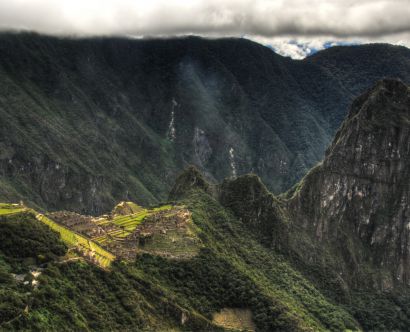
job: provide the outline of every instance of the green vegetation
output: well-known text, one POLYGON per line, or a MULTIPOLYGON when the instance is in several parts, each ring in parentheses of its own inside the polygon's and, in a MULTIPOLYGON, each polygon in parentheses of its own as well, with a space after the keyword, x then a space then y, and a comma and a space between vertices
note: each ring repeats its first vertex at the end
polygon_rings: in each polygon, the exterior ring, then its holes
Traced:
POLYGON ((242 224, 205 193, 192 191, 188 198, 183 201, 193 213, 194 224, 200 229, 200 236, 206 247, 199 255, 187 261, 170 261, 157 257, 145 255, 136 260, 136 266, 144 272, 145 278, 155 281, 176 293, 186 306, 194 309, 211 319, 213 314, 227 307, 248 308, 252 310, 256 326, 262 331, 283 330, 330 330, 358 329, 358 323, 344 310, 326 298, 311 284, 288 264, 285 259, 259 244, 256 238, 251 235, 242 224))
POLYGON ((190 218, 186 221, 184 226, 175 228, 173 220, 166 221, 171 216, 166 216, 161 222, 163 225, 163 230, 156 232, 147 239, 142 240, 144 243, 140 245, 140 251, 152 254, 170 258, 185 259, 189 259, 197 255, 204 246, 199 237, 200 229, 194 224, 190 218), (171 225, 171 229, 167 228, 171 225))
POLYGON ((18 204, 4 203, 0 203, 0 216, 4 215, 8 215, 22 212, 23 210, 24 212, 24 207, 22 207, 18 204))
MULTIPOLYGON (((31 213, 37 220, 51 228, 54 231, 58 233, 64 243, 69 247, 74 248, 86 254, 95 261, 102 267, 108 268, 115 258, 115 256, 102 248, 91 240, 63 226, 56 223, 45 216, 36 212, 36 211, 23 207, 17 204, 10 204, 0 203, 0 216, 5 216, 16 215, 17 218, 21 218, 21 220, 25 220, 24 216, 31 213)), ((26 228, 29 229, 29 224, 26 228)), ((24 244, 24 239, 22 239, 22 240, 24 244)))
MULTIPOLYGON (((403 192, 368 200, 368 206, 390 204, 376 211, 378 220, 357 221, 356 211, 365 206, 354 197, 347 202, 358 209, 337 208, 347 213, 341 217, 321 206, 324 187, 310 186, 321 178, 327 187, 334 182, 321 176, 326 165, 334 177, 350 157, 358 161, 347 175, 353 174, 365 164, 353 153, 329 149, 328 154, 342 153, 335 163, 316 167, 297 185, 279 197, 273 195, 256 175, 248 175, 216 186, 208 184, 195 169, 182 175, 171 193, 171 199, 189 209, 186 219, 172 218, 178 206, 164 205, 149 209, 130 202, 122 202, 94 225, 94 218, 83 216, 77 232, 20 205, 0 204, 0 330, 72 331, 76 330, 219 331, 211 320, 224 308, 250 310, 257 331, 408 330, 410 325, 410 299, 406 273, 396 287, 397 273, 407 269, 407 258, 408 233, 405 225, 382 223, 403 219, 391 211, 406 212, 401 207, 407 200, 408 168, 403 153, 394 169, 403 170, 397 178, 389 167, 384 173, 394 176, 377 183, 395 184, 403 192), (294 205, 306 205, 295 228, 294 205), (325 231, 336 234, 321 247, 319 241, 325 231), (109 251, 119 243, 123 244, 117 258, 109 251), (348 212, 354 223, 342 225, 348 212), (365 284, 379 282, 379 288, 365 284), (379 245, 378 238, 390 239, 379 245), (372 243, 361 246, 363 238, 372 243), (330 225, 330 213, 336 218, 330 225), (383 247, 389 241, 393 249, 383 247), (323 224, 323 214, 330 211, 323 224)), ((343 118, 350 99, 382 76, 397 76, 409 82, 408 49, 377 45, 333 49, 321 52, 303 61, 292 61, 273 54, 269 49, 245 40, 204 40, 196 38, 145 41, 110 39, 69 40, 26 34, 0 34, 0 137, 7 138, 0 141, 0 197, 5 201, 25 200, 32 206, 52 210, 63 209, 96 215, 106 212, 118 199, 137 200, 146 206, 164 200, 177 172, 189 162, 200 164, 203 171, 218 180, 232 175, 232 162, 239 174, 254 170, 275 193, 290 187, 323 156, 324 150, 343 118), (171 112, 174 117, 176 137, 171 140, 167 135, 171 112)), ((385 122, 388 114, 380 113, 376 115, 377 134, 383 135, 381 124, 385 125, 397 144, 408 141, 408 130, 400 130, 408 116, 385 122)), ((374 142, 363 136, 368 145, 360 156, 375 150, 374 142)), ((340 132, 335 141, 357 140, 340 132)), ((405 113, 407 99, 393 103, 405 113)), ((376 140, 383 151, 393 140, 376 140)), ((381 100, 395 94, 386 89, 381 100)), ((367 189, 370 176, 361 177, 367 189)), ((363 115, 364 122, 372 116, 371 112, 363 115)), ((382 103, 381 112, 390 110, 382 103)), ((372 161, 383 160, 374 154, 372 161)))
POLYGON ((127 206, 128 206, 125 212, 120 210, 119 205, 116 206, 114 210, 114 216, 107 217, 103 217, 99 218, 97 225, 104 225, 106 226, 112 224, 119 227, 117 227, 109 231, 102 235, 92 239, 92 240, 105 245, 114 239, 121 239, 125 238, 134 232, 137 227, 144 221, 146 217, 153 215, 159 212, 171 210, 174 207, 171 205, 162 205, 151 209, 147 209, 143 208, 136 204, 131 202, 126 202, 127 206), (128 215, 126 212, 132 212, 128 215))
MULTIPOLYGON (((220 240, 219 244, 233 240, 237 246, 231 245, 230 250, 223 250, 221 257, 227 257, 231 264, 238 261, 232 253, 241 253, 242 258, 252 253, 245 261, 255 264, 253 268, 249 266, 240 269, 250 276, 253 270, 257 273, 253 279, 256 285, 265 285, 267 291, 288 305, 286 312, 296 310, 299 316, 303 314, 293 296, 297 296, 304 308, 309 308, 313 316, 323 315, 322 319, 332 321, 327 327, 332 330, 343 330, 353 323, 347 323, 344 328, 340 325, 336 328, 340 321, 330 310, 328 304, 341 311, 340 316, 351 322, 356 321, 356 328, 360 327, 366 330, 408 330, 410 316, 407 307, 410 292, 408 287, 380 291, 375 285, 369 283, 383 271, 365 262, 360 262, 361 271, 353 276, 340 274, 340 269, 344 263, 340 258, 340 254, 345 255, 346 259, 354 259, 355 253, 362 252, 366 255, 370 255, 372 251, 360 246, 360 240, 354 234, 352 229, 338 229, 344 236, 344 243, 332 249, 335 243, 329 243, 322 251, 314 234, 311 238, 303 229, 292 225, 291 212, 286 206, 288 197, 295 197, 300 187, 293 190, 279 198, 272 195, 263 185, 257 176, 247 175, 234 180, 227 180, 215 189, 222 204, 242 220, 236 231, 242 235, 251 232, 256 241, 265 244, 265 249, 260 252, 247 241, 242 241, 233 236, 232 229, 236 222, 231 218, 229 235, 220 228, 220 218, 210 216, 209 212, 213 210, 213 201, 194 186, 185 186, 185 193, 179 196, 192 203, 185 202, 193 212, 194 221, 198 221, 198 205, 206 214, 199 220, 214 220, 209 227, 219 229, 220 236, 214 235, 220 240), (312 295, 303 291, 303 297, 299 293, 302 289, 307 290, 306 286, 299 287, 294 279, 297 270, 302 281, 307 279, 310 289, 314 289, 321 295, 312 295), (259 257, 264 257, 263 251, 267 249, 271 258, 265 258, 258 264, 259 257), (271 266, 271 272, 266 272, 266 266, 271 266), (192 201, 194 197, 201 195, 200 199, 192 201), (292 272, 286 271, 286 265, 292 272), (276 284, 282 285, 275 289, 276 284)), ((321 168, 316 166, 303 181, 303 186, 318 183, 314 180, 321 168)), ((182 178, 182 183, 201 183, 194 178, 201 176, 188 170, 189 175, 185 174, 182 178), (188 176, 192 181, 184 181, 188 176)), ((223 303, 228 307, 238 307, 237 303, 223 303)), ((246 301, 242 306, 256 312, 246 301)), ((301 321, 306 322, 312 317, 308 314, 301 321)), ((230 215, 228 211, 220 209, 220 213, 230 215)), ((305 194, 301 199, 308 199, 312 197, 305 194)), ((209 241, 205 241, 207 249, 211 246, 209 241)), ((390 277, 391 273, 386 270, 386 276, 390 277)), ((314 187, 314 193, 320 192, 314 187)), ((192 279, 201 278, 196 275, 192 279)), ((257 316, 254 321, 258 324, 257 316)), ((237 271, 231 274, 238 275, 237 271)), ((205 228, 202 224, 200 230, 205 228)))
POLYGON ((137 228, 136 227, 144 220, 144 219, 148 214, 148 210, 144 209, 139 212, 131 215, 121 216, 115 216, 112 221, 113 223, 122 228, 128 233, 127 235, 137 228))
POLYGON ((35 220, 31 214, 23 213, 0 217, 0 330, 10 330, 12 325, 7 325, 17 323, 18 319, 23 319, 26 313, 26 308, 31 305, 33 298, 31 292, 32 288, 29 284, 32 278, 29 273, 29 269, 39 264, 44 265, 55 260, 66 252, 66 247, 59 238, 57 233, 50 231, 48 227, 35 220), (25 280, 27 284, 20 282, 14 276, 21 276, 25 280))
POLYGON ((410 81, 409 49, 384 45, 367 45, 326 50, 303 61, 294 61, 280 56, 263 46, 244 39, 210 40, 192 37, 163 40, 141 40, 112 38, 71 40, 25 33, 1 33, 0 38, 0 117, 3 123, 0 127, 0 141, 0 201, 25 201, 28 205, 49 211, 66 210, 95 215, 107 212, 116 203, 125 198, 147 205, 165 200, 177 174, 189 163, 194 163, 218 181, 232 175, 228 151, 233 147, 238 175, 255 171, 273 192, 278 193, 291 187, 324 155, 324 151, 343 119, 351 99, 382 77, 399 77, 405 81, 410 81), (175 140, 171 141, 167 134, 175 101, 175 140))
MULTIPOLYGON (((183 201, 193 214, 192 231, 199 236, 204 245, 197 255, 185 260, 170 260, 150 254, 139 254, 134 264, 113 263, 109 271, 104 271, 80 261, 55 263, 47 257, 48 264, 39 278, 39 287, 28 297, 24 297, 23 285, 15 285, 18 294, 13 295, 14 311, 9 312, 0 322, 1 326, 10 329, 70 330, 75 329, 146 329, 219 330, 211 322, 214 314, 225 308, 250 308, 258 330, 324 330, 357 329, 357 324, 347 312, 330 302, 280 256, 261 246, 243 225, 208 195, 200 191, 192 191, 190 197, 183 201), (181 326, 181 316, 187 317, 187 322, 181 326)), ((55 234, 33 219, 31 214, 25 215, 40 228, 39 233, 55 234)), ((72 235, 59 228, 54 229, 69 242, 72 235)), ((152 249, 168 250, 155 241, 152 249)), ((54 228, 54 223, 40 217, 44 222, 54 228)), ((51 246, 56 240, 48 239, 46 245, 51 246)), ((17 242, 7 247, 14 252, 17 242)), ((17 219, 9 219, 8 228, 17 219)), ((12 271, 11 265, 7 265, 5 270, 12 271)), ((20 218, 18 214, 6 218, 20 218)), ((49 248, 43 250, 54 252, 49 248)), ((20 225, 26 224, 20 220, 20 225)))
MULTIPOLYGON (((397 275, 397 267, 405 269, 405 264, 391 265, 387 254, 406 263, 407 255, 396 251, 396 244, 407 245, 407 231, 395 234, 368 231, 369 219, 362 223, 349 215, 365 209, 370 214, 377 214, 371 225, 376 228, 393 221, 389 228, 399 225, 391 212, 405 201, 401 193, 392 195, 386 183, 394 185, 393 179, 408 179, 406 160, 399 169, 406 170, 386 177, 382 189, 392 199, 378 203, 383 207, 373 211, 363 201, 374 202, 367 189, 361 189, 361 180, 371 178, 356 176, 350 185, 355 191, 346 202, 344 197, 334 197, 332 193, 340 194, 340 175, 349 176, 362 167, 353 162, 338 173, 331 164, 339 165, 351 158, 355 159, 355 147, 348 143, 338 146, 342 140, 356 135, 342 135, 340 130, 335 144, 322 165, 312 169, 299 185, 280 197, 273 196, 256 175, 248 175, 224 181, 221 185, 211 185, 192 167, 179 177, 170 197, 177 204, 145 209, 132 202, 122 202, 115 207, 114 212, 99 219, 67 212, 54 213, 56 220, 79 229, 89 236, 99 235, 107 230, 108 235, 101 239, 120 258, 112 263, 110 269, 98 269, 109 265, 114 257, 106 257, 105 250, 86 238, 31 210, 13 213, 22 207, 2 204, 4 240, 0 247, 0 276, 5 282, 0 291, 6 306, 0 306, 0 325, 10 329, 30 329, 139 330, 218 330, 214 320, 221 311, 232 308, 245 312, 257 331, 322 331, 407 330, 410 323, 410 295, 406 271, 397 275), (102 259, 98 267, 92 259, 80 261, 61 256, 66 250, 54 230, 64 242, 102 259), (385 241, 374 240, 375 236, 395 239, 391 249, 385 241), (44 225, 31 225, 34 213, 37 219, 51 228, 43 230, 44 225), (327 204, 338 207, 345 203, 347 208, 331 209, 327 204), (24 248, 16 250, 16 246, 22 244, 24 248), (330 196, 325 202, 322 196, 330 196)), ((378 85, 379 98, 402 97, 392 105, 406 104, 410 97, 408 88, 399 82, 386 80, 378 85)), ((382 148, 394 141, 407 142, 407 136, 400 138, 388 128, 391 138, 378 131, 382 148)), ((373 144, 358 126, 352 126, 369 147, 373 144)), ((367 118, 369 114, 360 112, 355 117, 367 118)), ((374 112, 374 105, 366 103, 374 112)))
POLYGON ((5 216, 0 216, 0 249, 3 259, 7 261, 14 269, 17 273, 30 265, 40 264, 51 261, 64 254, 67 247, 61 241, 58 233, 49 231, 48 227, 36 221, 30 213, 24 212, 25 213, 13 214, 5 216))
POLYGON ((163 205, 156 207, 152 209, 152 212, 158 212, 170 210, 173 206, 169 204, 164 204, 166 205, 163 205))
POLYGON ((58 224, 41 214, 35 213, 36 219, 40 221, 48 226, 52 229, 60 234, 62 240, 69 246, 74 247, 80 251, 88 255, 90 259, 97 262, 99 266, 108 268, 115 258, 115 256, 98 245, 89 239, 65 227, 58 224))
MULTIPOLYGON (((80 261, 59 262, 58 257, 65 254, 66 248, 55 232, 33 218, 32 214, 27 213, 0 218, 0 330, 74 331, 103 330, 161 330, 178 331, 182 309, 162 298, 160 288, 148 281, 138 279, 136 274, 133 278, 128 278, 121 272, 122 266, 114 266, 109 272, 80 261), (38 264, 42 266, 41 274, 37 279, 39 283, 37 289, 30 285, 33 276, 28 272, 38 264), (28 283, 14 279, 12 273, 20 273, 28 283)), ((202 318, 194 315, 186 325, 187 330, 200 326, 205 330, 208 323, 202 318)))
POLYGON ((109 270, 104 270, 83 261, 62 260, 58 258, 66 253, 67 248, 59 238, 59 234, 35 219, 31 213, 3 216, 0 221, 0 330, 79 331, 133 330, 156 331, 179 331, 184 330, 217 331, 221 330, 197 312, 183 307, 183 303, 176 300, 176 295, 152 280, 145 278, 143 272, 135 267, 122 263, 114 263, 109 270), (38 287, 33 287, 30 282, 33 278, 29 271, 37 268, 41 264, 41 275, 37 277, 38 287), (14 279, 12 273, 21 273, 28 283, 14 279))
MULTIPOLYGON (((102 270, 86 262, 76 261, 59 262, 66 249, 56 235, 60 234, 67 243, 72 235, 56 227, 56 234, 34 219, 31 213, 6 215, 0 222, 0 234, 4 234, 0 248, 0 277, 7 281, 0 289, 5 305, 0 307, 0 326, 9 330, 17 329, 42 330, 115 330, 119 329, 166 330, 219 330, 212 322, 215 314, 226 308, 249 309, 252 313, 252 319, 258 331, 290 330, 295 331, 333 331, 369 329, 403 329, 407 325, 405 306, 410 302, 404 297, 389 298, 383 295, 351 293, 349 303, 331 293, 332 284, 322 285, 314 271, 309 271, 307 266, 290 264, 288 258, 260 244, 259 239, 243 222, 239 221, 208 194, 192 187, 182 202, 192 213, 191 233, 200 238, 203 245, 194 256, 184 259, 167 259, 156 252, 168 252, 172 258, 172 242, 159 238, 147 244, 146 253, 139 254, 134 262, 113 262, 109 270, 102 270), (39 279, 39 287, 27 292, 31 286, 19 283, 11 278, 11 273, 24 273, 29 267, 41 263, 44 269, 39 279), (17 248, 24 238, 30 240, 31 246, 24 245, 19 253, 17 248), (33 234, 38 238, 37 242, 32 242, 33 234)), ((179 239, 178 250, 189 252, 189 247, 184 246, 184 239, 179 239)), ((42 219, 46 224, 55 227, 48 219, 42 219)), ((170 232, 168 239, 179 235, 170 232)), ((171 208, 167 207, 158 209, 166 212, 171 208)))

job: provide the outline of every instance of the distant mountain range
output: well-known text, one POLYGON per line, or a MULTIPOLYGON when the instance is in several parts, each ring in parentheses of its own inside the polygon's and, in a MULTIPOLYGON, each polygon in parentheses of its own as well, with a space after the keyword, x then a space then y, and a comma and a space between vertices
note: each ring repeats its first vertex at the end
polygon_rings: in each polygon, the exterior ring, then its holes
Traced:
POLYGON ((223 39, 211 40, 194 37, 172 39, 140 40, 114 38, 62 39, 31 34, 1 33, 0 39, 0 200, 5 201, 24 201, 34 207, 49 210, 65 209, 97 215, 109 210, 120 200, 133 200, 145 205, 165 200, 176 177, 188 164, 194 164, 211 182, 251 172, 258 174, 270 190, 276 193, 289 189, 313 166, 323 158, 325 150, 345 116, 352 99, 373 85, 376 80, 386 77, 394 77, 410 83, 410 50, 404 47, 381 44, 329 48, 301 61, 281 57, 265 47, 244 39, 223 39))

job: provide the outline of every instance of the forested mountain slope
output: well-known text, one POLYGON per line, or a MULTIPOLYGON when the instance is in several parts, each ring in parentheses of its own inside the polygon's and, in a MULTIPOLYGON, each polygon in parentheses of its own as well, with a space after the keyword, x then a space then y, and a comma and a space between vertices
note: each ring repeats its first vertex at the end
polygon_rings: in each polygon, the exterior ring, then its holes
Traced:
POLYGON ((244 39, 226 39, 208 40, 195 37, 159 40, 144 40, 109 38, 81 39, 62 39, 31 34, 15 34, 1 33, 0 38, 0 197, 3 201, 23 200, 34 206, 50 209, 65 209, 96 214, 107 211, 119 200, 134 200, 145 205, 165 199, 178 173, 189 164, 195 164, 211 181, 251 172, 259 174, 270 190, 277 193, 289 188, 323 157, 325 149, 345 115, 352 98, 373 84, 376 79, 391 76, 410 82, 410 52, 407 48, 388 45, 371 45, 331 48, 299 62, 277 55, 268 48, 244 39))
POLYGON ((410 190, 410 88, 398 80, 382 80, 354 101, 349 113, 328 149, 324 160, 310 171, 293 189, 279 196, 272 195, 255 174, 224 181, 219 187, 212 188, 223 205, 231 210, 259 239, 264 245, 282 253, 320 289, 326 294, 347 308, 362 325, 365 330, 408 330, 410 322, 407 308, 410 297, 410 258, 409 254, 410 190))

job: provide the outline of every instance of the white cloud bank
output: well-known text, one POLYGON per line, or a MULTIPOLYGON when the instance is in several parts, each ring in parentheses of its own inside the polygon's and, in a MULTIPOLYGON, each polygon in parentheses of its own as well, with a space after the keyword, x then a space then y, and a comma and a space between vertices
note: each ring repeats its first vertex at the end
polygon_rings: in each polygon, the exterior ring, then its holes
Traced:
POLYGON ((363 0, 359 1, 345 0, 168 0, 0 0, 0 30, 31 30, 43 33, 61 35, 120 35, 143 36, 165 36, 189 34, 197 34, 207 36, 243 36, 272 46, 281 53, 298 58, 305 56, 311 48, 320 49, 328 41, 341 42, 354 40, 358 42, 381 41, 402 44, 410 46, 410 0, 363 0))

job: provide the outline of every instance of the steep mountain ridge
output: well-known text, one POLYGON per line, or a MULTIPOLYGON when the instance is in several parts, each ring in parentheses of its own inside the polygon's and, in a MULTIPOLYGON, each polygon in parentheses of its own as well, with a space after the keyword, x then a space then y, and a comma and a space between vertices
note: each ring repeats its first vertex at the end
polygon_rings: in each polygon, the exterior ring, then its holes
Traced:
POLYGON ((189 164, 195 164, 209 179, 219 181, 226 177, 252 172, 259 174, 270 190, 277 193, 292 186, 313 165, 323 157, 325 149, 342 120, 351 98, 380 78, 387 76, 396 76, 410 83, 410 51, 406 48, 387 45, 368 45, 324 51, 300 62, 279 56, 267 48, 244 39, 208 40, 194 37, 158 40, 139 40, 112 38, 82 39, 62 39, 31 34, 2 34, 0 39, 0 115, 3 120, 0 126, 0 199, 11 201, 23 200, 34 206, 50 210, 65 209, 97 215, 109 210, 119 200, 133 200, 145 204, 165 199, 177 173, 189 164))
MULTIPOLYGON (((354 101, 349 113, 328 149, 324 160, 312 169, 294 188, 279 196, 272 195, 257 175, 247 175, 228 180, 208 191, 225 207, 232 211, 239 220, 266 246, 283 255, 317 287, 325 294, 344 307, 357 319, 365 330, 407 330, 410 316, 407 308, 410 298, 409 272, 410 174, 410 88, 401 81, 384 79, 354 101)), ((191 169, 181 178, 191 178, 185 190, 189 195, 197 183, 202 183, 199 173, 191 169)), ((198 189, 208 188, 202 184, 198 189)))
MULTIPOLYGON (((310 238, 320 245, 332 248, 333 253, 342 258, 343 265, 339 265, 340 273, 352 281, 364 280, 380 289, 389 289, 398 284, 409 285, 409 244, 410 199, 410 88, 401 82, 390 80, 383 80, 353 103, 350 113, 327 151, 323 163, 315 168, 304 180, 289 202, 289 210, 295 223, 309 234, 310 238), (366 264, 377 273, 373 277, 366 268, 366 264)), ((312 251, 304 250, 303 255, 314 255, 312 251)))
POLYGON ((334 273, 352 287, 367 285, 376 289, 387 290, 409 284, 409 271, 408 238, 409 234, 410 154, 410 88, 400 81, 387 79, 378 82, 373 88, 355 100, 348 115, 327 151, 325 159, 310 171, 299 184, 285 194, 276 197, 270 193, 256 175, 243 176, 235 180, 226 180, 219 187, 219 199, 223 205, 230 208, 252 229, 259 234, 261 241, 270 246, 295 253, 305 262, 332 267, 334 273))

